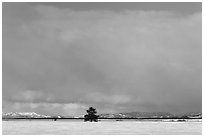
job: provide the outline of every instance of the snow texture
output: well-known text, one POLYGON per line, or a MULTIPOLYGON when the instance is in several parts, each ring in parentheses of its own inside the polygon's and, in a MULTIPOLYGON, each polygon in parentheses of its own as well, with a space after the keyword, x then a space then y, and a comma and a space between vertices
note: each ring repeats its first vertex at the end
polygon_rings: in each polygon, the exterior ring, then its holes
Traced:
POLYGON ((92 134, 97 135, 125 135, 129 134, 136 135, 180 135, 178 134, 185 135, 201 135, 202 133, 202 122, 163 122, 159 121, 155 122, 147 121, 140 122, 142 121, 112 121, 106 120, 98 122, 83 122, 82 120, 74 121, 70 120, 48 121, 41 121, 43 120, 35 121, 30 121, 26 120, 28 121, 3 121, 2 127, 3 131, 3 135, 59 135, 88 135, 92 134))

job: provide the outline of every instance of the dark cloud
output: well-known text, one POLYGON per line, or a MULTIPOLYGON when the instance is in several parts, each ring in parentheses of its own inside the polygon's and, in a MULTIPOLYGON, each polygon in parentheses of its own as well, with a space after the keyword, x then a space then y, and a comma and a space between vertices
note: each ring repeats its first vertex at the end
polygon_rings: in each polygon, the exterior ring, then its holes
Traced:
POLYGON ((169 11, 142 11, 126 10, 121 12, 111 11, 74 11, 74 10, 42 5, 31 5, 25 4, 3 4, 3 57, 2 61, 3 65, 3 111, 27 111, 34 110, 38 112, 53 114, 55 109, 59 112, 72 115, 76 114, 80 114, 89 106, 94 106, 98 108, 100 112, 137 111, 167 111, 175 113, 194 111, 201 111, 202 102, 201 77, 201 13, 196 13, 178 17, 176 13, 169 11))
POLYGON ((202 6, 201 2, 158 2, 115 2, 90 2, 82 2, 78 3, 74 2, 58 2, 60 3, 52 2, 45 2, 47 3, 39 2, 41 3, 33 2, 35 3, 30 3, 28 4, 35 5, 40 5, 51 6, 60 8, 64 9, 68 8, 74 10, 80 11, 91 10, 104 10, 115 11, 119 12, 125 10, 136 10, 155 11, 168 11, 180 13, 185 14, 191 14, 197 12, 201 12, 202 10, 202 6))

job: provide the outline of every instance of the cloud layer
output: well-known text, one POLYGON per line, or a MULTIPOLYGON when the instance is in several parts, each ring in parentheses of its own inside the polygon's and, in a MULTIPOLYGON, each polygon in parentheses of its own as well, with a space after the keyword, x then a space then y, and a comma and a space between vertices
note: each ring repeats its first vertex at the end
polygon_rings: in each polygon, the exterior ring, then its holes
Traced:
POLYGON ((97 107, 99 112, 144 111, 165 111, 176 113, 195 111, 201 111, 202 106, 201 87, 201 49, 202 45, 201 30, 202 23, 201 18, 201 13, 196 13, 182 16, 174 12, 162 11, 148 11, 126 10, 119 12, 104 10, 95 10, 77 11, 65 8, 61 9, 56 7, 42 5, 14 4, 4 4, 3 7, 3 105, 3 111, 27 111, 34 110, 39 113, 56 114, 56 112, 62 114, 71 115, 82 114, 88 106, 93 106, 97 107))

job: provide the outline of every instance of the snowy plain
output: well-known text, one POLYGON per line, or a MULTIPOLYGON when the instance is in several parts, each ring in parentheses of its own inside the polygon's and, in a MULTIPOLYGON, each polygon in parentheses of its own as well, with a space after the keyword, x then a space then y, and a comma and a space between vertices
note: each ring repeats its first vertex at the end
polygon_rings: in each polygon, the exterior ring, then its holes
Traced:
POLYGON ((108 121, 92 122, 84 122, 80 120, 76 121, 68 121, 64 120, 56 121, 34 121, 30 120, 32 121, 2 121, 2 131, 3 135, 129 135, 127 134, 134 135, 201 135, 202 133, 202 122, 172 122, 152 121, 112 121, 106 120, 108 121))

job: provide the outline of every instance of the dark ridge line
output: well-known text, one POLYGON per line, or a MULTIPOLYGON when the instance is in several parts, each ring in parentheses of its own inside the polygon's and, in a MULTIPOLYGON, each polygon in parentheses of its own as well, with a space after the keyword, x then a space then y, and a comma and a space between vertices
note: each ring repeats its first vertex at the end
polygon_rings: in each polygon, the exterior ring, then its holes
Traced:
MULTIPOLYGON (((125 119, 203 119, 201 118, 183 118, 173 117, 171 118, 97 118, 100 119, 117 119, 115 120, 122 119, 120 120, 125 119)), ((27 120, 32 119, 54 119, 52 120, 57 119, 85 119, 83 118, 1 118, 4 119, 29 119, 27 120)))

